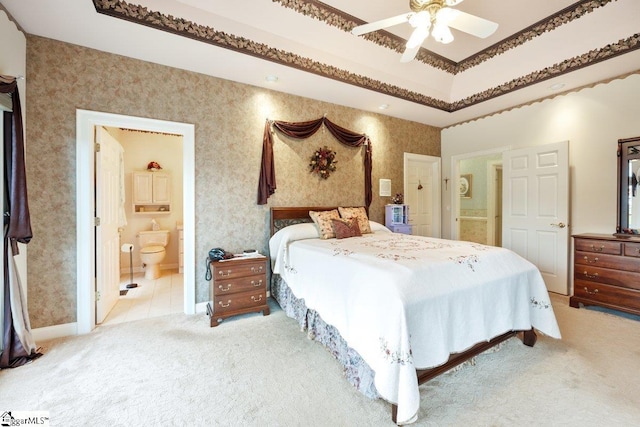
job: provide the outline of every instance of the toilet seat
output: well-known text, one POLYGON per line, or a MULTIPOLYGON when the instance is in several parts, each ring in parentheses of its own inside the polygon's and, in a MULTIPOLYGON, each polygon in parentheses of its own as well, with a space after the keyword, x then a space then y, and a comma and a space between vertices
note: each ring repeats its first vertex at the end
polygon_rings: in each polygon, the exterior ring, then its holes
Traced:
POLYGON ((165 251, 165 247, 163 246, 153 245, 155 246, 148 246, 141 249, 140 252, 143 254, 150 254, 157 253, 165 251))

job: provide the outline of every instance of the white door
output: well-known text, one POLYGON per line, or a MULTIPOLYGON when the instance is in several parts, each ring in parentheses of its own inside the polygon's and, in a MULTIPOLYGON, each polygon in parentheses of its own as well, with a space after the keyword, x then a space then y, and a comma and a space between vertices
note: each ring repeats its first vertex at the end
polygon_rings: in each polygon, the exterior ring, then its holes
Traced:
POLYGON ((568 224, 569 200, 568 175, 568 141, 558 143, 508 151, 503 154, 503 246, 512 250, 535 264, 541 272, 549 291, 568 295, 568 284, 569 228, 568 224))
POLYGON ((412 234, 424 236, 440 237, 441 233, 440 226, 440 158, 430 156, 404 153, 404 186, 405 204, 409 205, 409 222, 412 226, 412 234))
POLYGON ((102 127, 98 126, 96 130, 96 143, 100 145, 96 152, 96 185, 95 189, 96 205, 96 217, 100 218, 100 222, 96 229, 96 324, 102 323, 119 298, 120 273, 119 220, 120 195, 122 180, 120 165, 123 149, 119 142, 110 136, 102 127))

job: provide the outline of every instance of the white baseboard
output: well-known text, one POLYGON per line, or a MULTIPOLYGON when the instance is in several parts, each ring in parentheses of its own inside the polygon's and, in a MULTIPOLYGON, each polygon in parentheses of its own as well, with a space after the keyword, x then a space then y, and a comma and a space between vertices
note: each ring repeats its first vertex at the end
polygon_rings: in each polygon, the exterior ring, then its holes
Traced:
POLYGON ((207 303, 209 302, 200 302, 202 303, 197 303, 195 308, 196 310, 196 314, 205 313, 206 313, 207 303))
MULTIPOLYGON (((173 263, 169 264, 161 264, 160 266, 160 270, 174 270, 179 269, 179 264, 177 263, 173 263)), ((145 271, 144 267, 138 266, 134 266, 133 271, 133 273, 144 273, 145 271)), ((131 273, 128 267, 126 268, 121 268, 120 271, 120 275, 125 275, 131 273)))
MULTIPOLYGON (((32 335, 36 343, 53 339, 69 336, 77 335, 77 322, 51 326, 32 329, 32 335)), ((197 314, 206 313, 207 302, 196 303, 195 309, 197 314)))
POLYGON ((32 329, 32 335, 36 343, 36 345, 40 342, 63 337, 77 335, 77 324, 75 321, 74 323, 70 323, 39 328, 32 329))

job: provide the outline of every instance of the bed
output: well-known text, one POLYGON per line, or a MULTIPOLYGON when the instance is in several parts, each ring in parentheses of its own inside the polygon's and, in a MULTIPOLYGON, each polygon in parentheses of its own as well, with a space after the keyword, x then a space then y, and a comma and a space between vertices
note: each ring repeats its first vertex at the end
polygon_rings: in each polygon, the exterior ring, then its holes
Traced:
POLYGON ((271 208, 271 238, 269 242, 272 268, 271 293, 289 316, 294 318, 329 348, 346 368, 357 374, 346 376, 364 394, 391 402, 391 415, 394 423, 407 424, 416 421, 420 402, 419 385, 516 335, 528 346, 533 346, 537 338, 534 329, 546 335, 560 339, 560 333, 544 282, 535 266, 510 250, 471 243, 392 233, 385 227, 372 221, 358 222, 371 231, 347 238, 320 238, 317 225, 310 219, 310 214, 333 216, 334 207, 297 207, 293 208, 271 208))

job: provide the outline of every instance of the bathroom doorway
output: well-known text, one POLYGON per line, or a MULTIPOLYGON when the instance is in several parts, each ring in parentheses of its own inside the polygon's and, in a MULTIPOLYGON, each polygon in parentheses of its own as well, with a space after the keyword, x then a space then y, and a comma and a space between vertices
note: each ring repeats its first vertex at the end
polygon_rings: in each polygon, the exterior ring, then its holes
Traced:
POLYGON ((96 181, 96 206, 100 220, 100 233, 96 233, 97 287, 100 293, 96 301, 96 322, 101 325, 120 323, 184 311, 183 267, 180 247, 183 219, 183 139, 181 135, 145 130, 101 126, 97 129, 107 134, 102 139, 97 157, 102 157, 110 139, 121 148, 122 162, 118 165, 119 177, 123 177, 122 192, 110 197, 110 206, 103 205, 99 210, 99 202, 108 196, 109 186, 100 186, 100 182, 96 181), (148 265, 149 260, 143 260, 141 253, 143 247, 138 236, 154 229, 154 223, 161 233, 156 238, 159 243, 164 235, 168 237, 159 263, 153 266, 148 265), (98 240, 107 229, 109 212, 119 220, 113 232, 116 262, 110 263, 110 256, 99 256, 111 246, 101 246, 98 240), (138 192, 134 190, 136 181, 138 192))
POLYGON ((102 126, 173 134, 182 136, 183 163, 182 167, 183 177, 183 216, 184 274, 184 313, 189 314, 195 313, 195 261, 194 248, 195 244, 194 155, 194 126, 190 124, 162 121, 158 120, 82 110, 77 110, 77 174, 76 178, 77 186, 77 305, 77 333, 88 333, 96 326, 95 307, 96 264, 95 259, 95 225, 94 178, 95 171, 94 160, 94 130, 96 126, 102 126))

